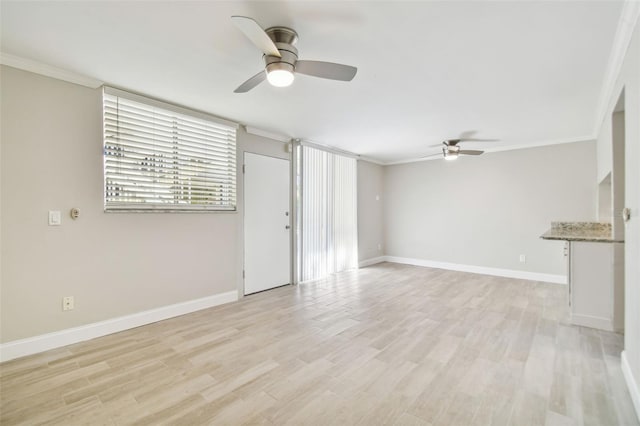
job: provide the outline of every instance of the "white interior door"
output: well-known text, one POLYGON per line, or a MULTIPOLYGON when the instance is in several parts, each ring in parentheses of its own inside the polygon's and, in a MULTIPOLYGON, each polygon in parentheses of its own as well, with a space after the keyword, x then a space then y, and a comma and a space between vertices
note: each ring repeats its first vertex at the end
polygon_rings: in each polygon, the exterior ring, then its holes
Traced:
POLYGON ((244 260, 244 291, 245 295, 285 285, 290 283, 291 242, 290 233, 291 229, 290 212, 290 168, 288 160, 250 153, 244 153, 244 260))

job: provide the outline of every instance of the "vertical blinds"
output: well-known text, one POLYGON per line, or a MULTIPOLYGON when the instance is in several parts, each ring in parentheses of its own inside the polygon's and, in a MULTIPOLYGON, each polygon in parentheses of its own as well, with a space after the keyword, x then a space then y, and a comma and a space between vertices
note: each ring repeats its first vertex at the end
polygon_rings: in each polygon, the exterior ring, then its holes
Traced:
POLYGON ((300 280, 305 281, 322 278, 332 273, 357 267, 357 163, 355 159, 331 153, 302 145, 302 169, 301 173, 302 195, 300 257, 300 280))
POLYGON ((105 88, 103 96, 104 140, 105 210, 168 210, 191 211, 236 210, 236 126, 232 124, 173 106, 110 88, 105 88))

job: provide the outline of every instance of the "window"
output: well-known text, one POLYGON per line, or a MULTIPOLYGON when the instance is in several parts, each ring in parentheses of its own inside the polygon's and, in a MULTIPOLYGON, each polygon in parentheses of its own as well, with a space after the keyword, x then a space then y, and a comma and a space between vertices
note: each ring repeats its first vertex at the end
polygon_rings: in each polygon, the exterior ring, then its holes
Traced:
POLYGON ((105 211, 139 210, 146 211, 215 211, 236 209, 236 125, 202 114, 111 88, 105 88, 103 93, 104 147, 105 211))

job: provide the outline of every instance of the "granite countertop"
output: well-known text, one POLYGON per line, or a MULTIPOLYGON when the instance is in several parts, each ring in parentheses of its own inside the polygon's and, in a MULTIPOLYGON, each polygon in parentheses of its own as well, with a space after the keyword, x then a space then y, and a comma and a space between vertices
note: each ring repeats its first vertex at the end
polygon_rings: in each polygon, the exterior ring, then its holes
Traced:
POLYGON ((623 242, 623 240, 616 240, 612 238, 612 230, 611 223, 595 222, 552 222, 550 229, 541 236, 542 239, 555 240, 575 241, 594 242, 623 242))

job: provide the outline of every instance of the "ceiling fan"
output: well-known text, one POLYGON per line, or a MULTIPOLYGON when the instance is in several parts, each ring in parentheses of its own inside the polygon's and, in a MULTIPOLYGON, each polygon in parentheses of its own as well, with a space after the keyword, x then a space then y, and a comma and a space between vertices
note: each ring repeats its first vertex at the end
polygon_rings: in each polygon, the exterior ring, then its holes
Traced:
POLYGON ((235 89, 233 93, 246 93, 266 79, 274 86, 279 87, 289 86, 293 81, 296 73, 328 79, 343 81, 352 81, 357 71, 357 67, 328 62, 304 60, 298 60, 298 51, 294 46, 298 39, 298 34, 291 28, 279 26, 271 27, 265 30, 252 18, 241 16, 231 16, 232 21, 264 54, 265 69, 250 78, 235 89))
MULTIPOLYGON (((445 160, 455 160, 461 155, 480 155, 485 152, 481 150, 463 150, 458 144, 462 142, 492 142, 499 141, 496 139, 488 139, 466 138, 460 138, 458 139, 447 139, 442 142, 442 154, 445 160)), ((427 158, 441 155, 440 153, 431 155, 421 158, 427 158)), ((441 146, 441 144, 437 144, 429 147, 437 147, 441 146)))

